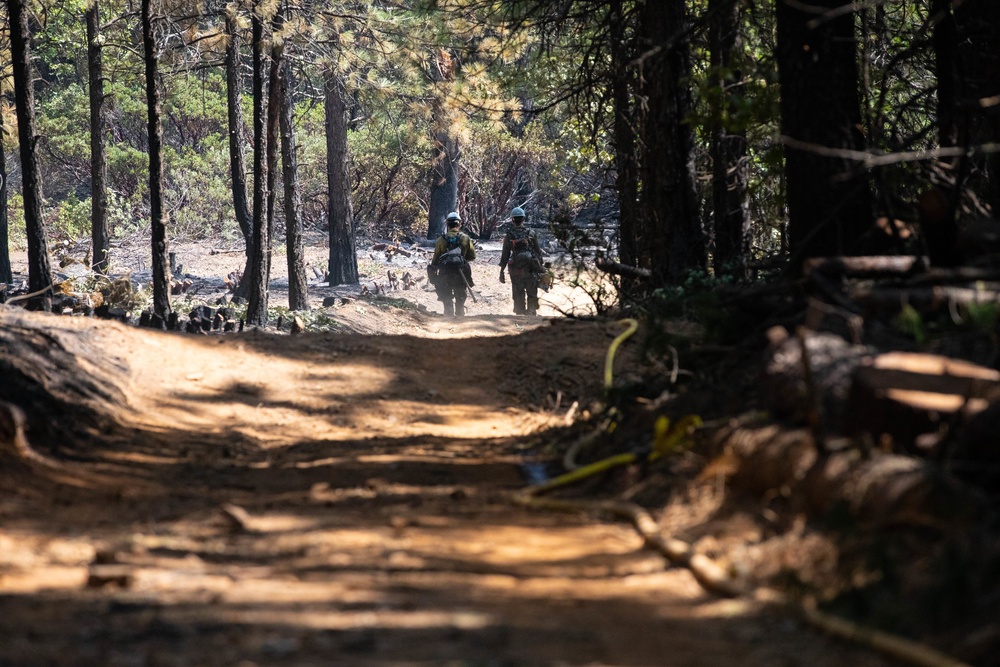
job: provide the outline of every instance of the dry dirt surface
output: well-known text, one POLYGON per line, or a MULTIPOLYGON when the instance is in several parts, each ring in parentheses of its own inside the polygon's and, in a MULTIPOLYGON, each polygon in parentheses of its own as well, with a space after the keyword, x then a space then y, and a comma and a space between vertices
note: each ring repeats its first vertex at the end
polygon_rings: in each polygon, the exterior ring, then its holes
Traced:
MULTIPOLYGON (((626 524, 585 511, 554 513, 517 507, 510 497, 527 485, 526 465, 556 459, 548 438, 562 427, 574 401, 582 408, 601 397, 604 354, 621 327, 613 322, 557 317, 578 294, 565 288, 537 319, 508 315, 507 286, 497 284, 495 251, 483 251, 475 273, 481 299, 464 320, 442 318, 430 292, 415 290, 370 300, 353 289, 316 287, 311 298, 343 297, 329 312, 341 332, 250 332, 201 336, 153 331, 87 318, 34 314, 0 305, 0 327, 44 330, 52 345, 72 350, 76 374, 100 366, 104 382, 124 397, 119 406, 91 406, 105 417, 100 429, 81 425, 79 442, 52 442, 40 437, 65 417, 26 404, 29 443, 45 458, 0 469, 0 666, 506 665, 872 666, 894 664, 858 646, 840 642, 751 600, 721 598, 705 591, 685 568, 673 568, 626 524)), ((219 279, 240 264, 238 256, 178 247, 187 274, 219 279)), ((643 364, 637 346, 625 344, 615 366, 622 374, 643 364)), ((700 507, 673 505, 670 514, 710 515, 713 489, 700 507)), ((272 305, 281 298, 280 274, 272 292, 272 305)))

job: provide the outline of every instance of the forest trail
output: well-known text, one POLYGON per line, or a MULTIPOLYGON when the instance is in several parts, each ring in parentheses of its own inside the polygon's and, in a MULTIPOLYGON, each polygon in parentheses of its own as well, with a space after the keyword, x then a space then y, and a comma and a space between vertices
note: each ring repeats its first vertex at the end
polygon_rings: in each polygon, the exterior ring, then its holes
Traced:
MULTIPOLYGON (((526 484, 521 465, 538 458, 547 428, 561 424, 566 407, 550 403, 558 389, 583 399, 599 395, 599 365, 614 323, 555 320, 514 335, 442 341, 427 337, 338 334, 195 336, 159 333, 94 320, 20 314, 60 340, 81 338, 124 370, 129 407, 115 415, 121 427, 77 449, 62 443, 64 471, 79 471, 85 489, 5 473, 0 511, 0 665, 209 665, 452 664, 766 665, 781 664, 885 664, 868 653, 834 642, 745 602, 720 600, 703 592, 686 570, 669 569, 628 526, 588 515, 530 512, 511 505, 508 496, 526 484), (104 483, 86 483, 98 471, 104 483)), ((624 350, 620 364, 636 363, 635 350, 624 350)))
MULTIPOLYGON (((523 464, 558 459, 546 436, 562 424, 574 400, 583 408, 601 397, 603 360, 609 343, 622 329, 616 322, 481 314, 459 321, 377 300, 352 302, 338 313, 346 333, 249 333, 199 336, 157 332, 86 318, 56 317, 0 308, 0 327, 35 327, 74 360, 70 375, 98 365, 125 399, 120 406, 94 404, 109 420, 103 433, 89 432, 84 443, 40 442, 38 421, 27 434, 41 452, 58 457, 63 483, 13 466, 0 472, 0 666, 385 665, 751 665, 870 666, 891 664, 866 650, 836 641, 751 601, 722 599, 705 592, 685 569, 670 568, 628 525, 584 512, 557 514, 518 508, 509 499, 528 483, 523 464), (355 333, 379 326, 387 334, 355 333)), ((623 377, 642 363, 637 344, 620 351, 615 370, 623 377)))

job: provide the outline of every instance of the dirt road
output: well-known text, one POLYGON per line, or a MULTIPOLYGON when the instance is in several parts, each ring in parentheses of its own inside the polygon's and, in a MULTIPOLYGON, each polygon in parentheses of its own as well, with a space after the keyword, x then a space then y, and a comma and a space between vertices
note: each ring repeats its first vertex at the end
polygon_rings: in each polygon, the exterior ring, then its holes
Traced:
MULTIPOLYGON (((333 312, 349 332, 379 327, 383 334, 329 333, 190 336, 149 331, 98 321, 0 310, 0 324, 35 323, 57 345, 78 345, 76 373, 98 363, 116 370, 109 382, 128 399, 120 406, 104 406, 111 426, 79 443, 34 441, 40 452, 59 459, 58 476, 11 466, 0 473, 0 666, 489 665, 747 665, 870 666, 890 664, 867 651, 834 640, 748 601, 720 599, 703 591, 686 570, 670 568, 626 525, 586 513, 554 514, 517 508, 509 496, 525 486, 524 463, 559 459, 548 438, 574 400, 584 407, 601 395, 601 366, 609 341, 621 329, 613 323, 519 318, 483 311, 460 322, 415 309, 356 299, 333 312)), ((625 346, 616 367, 623 373, 642 364, 636 346, 625 346)), ((22 405, 39 432, 39 420, 60 420, 22 405)), ((678 504, 672 512, 706 510, 678 504)))

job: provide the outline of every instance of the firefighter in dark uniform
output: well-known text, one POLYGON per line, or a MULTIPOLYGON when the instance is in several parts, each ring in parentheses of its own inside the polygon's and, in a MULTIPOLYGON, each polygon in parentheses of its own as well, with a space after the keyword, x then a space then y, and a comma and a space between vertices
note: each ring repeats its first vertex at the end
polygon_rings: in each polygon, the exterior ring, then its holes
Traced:
POLYGON ((513 224, 504 237, 500 262, 500 283, 506 282, 504 270, 509 268, 515 314, 537 315, 538 307, 538 293, 539 280, 544 270, 541 260, 542 254, 536 234, 524 226, 525 215, 522 208, 517 207, 512 210, 511 215, 513 224))
POLYGON ((431 265, 433 272, 436 276, 434 283, 438 299, 444 303, 444 316, 464 316, 468 289, 473 285, 470 264, 476 256, 471 237, 460 231, 461 219, 457 212, 448 213, 446 221, 447 231, 437 240, 431 265))

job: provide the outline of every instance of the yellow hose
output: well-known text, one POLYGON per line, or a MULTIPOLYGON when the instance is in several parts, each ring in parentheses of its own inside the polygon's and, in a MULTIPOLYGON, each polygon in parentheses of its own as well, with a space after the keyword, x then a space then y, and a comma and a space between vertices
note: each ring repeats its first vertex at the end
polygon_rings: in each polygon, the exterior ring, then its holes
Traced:
POLYGON ((619 346, 636 332, 638 328, 638 321, 633 318, 627 318, 618 322, 627 326, 626 330, 615 338, 610 345, 606 355, 604 374, 604 385, 605 391, 609 391, 612 387, 613 381, 613 365, 615 355, 619 346))

